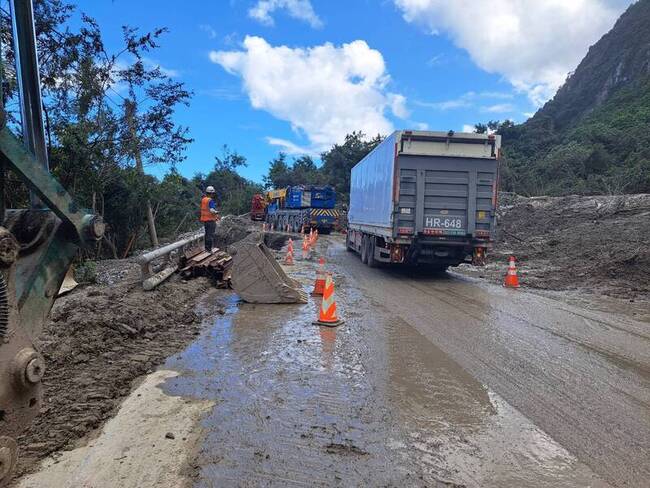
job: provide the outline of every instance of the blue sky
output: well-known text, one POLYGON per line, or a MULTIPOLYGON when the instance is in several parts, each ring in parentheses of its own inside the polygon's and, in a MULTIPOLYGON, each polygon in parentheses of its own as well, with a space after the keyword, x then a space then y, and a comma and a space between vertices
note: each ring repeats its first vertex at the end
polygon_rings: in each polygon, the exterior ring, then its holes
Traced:
MULTIPOLYGON (((160 48, 149 57, 195 93, 189 108, 182 108, 176 116, 178 123, 188 126, 195 141, 187 151, 187 160, 178 167, 185 176, 210 170, 224 143, 246 156, 250 164, 241 174, 260 182, 270 159, 280 152, 317 154, 353 129, 384 133, 396 128, 461 129, 476 122, 509 118, 521 123, 549 98, 594 42, 607 31, 631 0, 582 0, 541 2, 522 0, 458 0, 454 2, 433 0, 188 0, 182 2, 167 0, 78 0, 78 8, 99 21, 108 48, 119 47, 122 25, 136 26, 144 31, 163 26, 169 28, 160 48)), ((149 168, 155 174, 163 174, 167 168, 149 168)))

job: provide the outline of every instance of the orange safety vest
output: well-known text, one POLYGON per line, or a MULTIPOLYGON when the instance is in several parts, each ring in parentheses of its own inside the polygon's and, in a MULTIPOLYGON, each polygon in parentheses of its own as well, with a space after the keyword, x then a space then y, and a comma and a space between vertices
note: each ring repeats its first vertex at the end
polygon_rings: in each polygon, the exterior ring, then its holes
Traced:
POLYGON ((201 201, 200 212, 200 221, 203 222, 216 221, 218 218, 218 216, 210 211, 210 204, 211 198, 207 196, 204 196, 201 201))

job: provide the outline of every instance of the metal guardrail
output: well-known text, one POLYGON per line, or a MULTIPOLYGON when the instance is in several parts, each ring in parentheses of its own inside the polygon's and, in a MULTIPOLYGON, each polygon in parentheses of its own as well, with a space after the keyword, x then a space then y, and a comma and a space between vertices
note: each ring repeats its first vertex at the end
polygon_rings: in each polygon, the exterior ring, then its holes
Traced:
POLYGON ((168 278, 178 270, 180 260, 187 250, 203 242, 204 234, 201 233, 154 250, 139 256, 137 260, 141 267, 141 272, 143 289, 148 291, 153 289, 168 278))

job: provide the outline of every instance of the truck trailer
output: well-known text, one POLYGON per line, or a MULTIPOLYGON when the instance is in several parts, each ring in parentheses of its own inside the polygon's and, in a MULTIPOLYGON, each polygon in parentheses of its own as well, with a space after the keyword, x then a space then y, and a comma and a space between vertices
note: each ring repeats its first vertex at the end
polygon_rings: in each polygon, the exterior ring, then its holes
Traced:
POLYGON ((485 134, 404 130, 392 133, 352 169, 346 248, 360 254, 362 262, 372 267, 385 263, 423 265, 440 270, 466 262, 482 264, 487 250, 491 248, 495 232, 498 174, 501 139, 499 135, 485 134))
POLYGON ((339 212, 335 209, 336 199, 336 192, 331 186, 299 185, 268 191, 266 195, 269 203, 266 209, 266 222, 273 224, 275 228, 284 230, 288 227, 291 232, 299 232, 303 226, 307 229, 311 228, 318 229, 320 233, 328 234, 338 223, 339 212))

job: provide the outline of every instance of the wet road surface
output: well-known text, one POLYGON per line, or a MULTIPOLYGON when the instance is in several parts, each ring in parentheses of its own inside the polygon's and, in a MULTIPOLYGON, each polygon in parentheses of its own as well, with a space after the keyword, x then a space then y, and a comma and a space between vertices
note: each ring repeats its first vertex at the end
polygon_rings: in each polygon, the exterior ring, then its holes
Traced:
MULTIPOLYGON (((650 411, 649 351, 646 325, 578 309, 549 299, 448 276, 410 276, 408 272, 367 268, 353 255, 346 253, 338 238, 320 240, 319 247, 335 277, 337 304, 347 323, 336 329, 313 327, 317 304, 282 306, 239 304, 234 296, 224 313, 193 345, 166 365, 182 373, 166 383, 165 390, 171 394, 215 401, 216 405, 203 423, 205 435, 195 463, 199 468, 195 486, 446 486, 450 484, 473 486, 644 486, 649 473, 650 411)), ((298 262, 290 274, 309 287, 314 276, 315 263, 298 262)))

